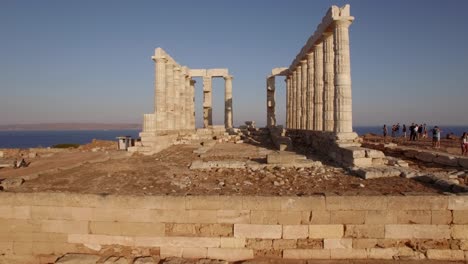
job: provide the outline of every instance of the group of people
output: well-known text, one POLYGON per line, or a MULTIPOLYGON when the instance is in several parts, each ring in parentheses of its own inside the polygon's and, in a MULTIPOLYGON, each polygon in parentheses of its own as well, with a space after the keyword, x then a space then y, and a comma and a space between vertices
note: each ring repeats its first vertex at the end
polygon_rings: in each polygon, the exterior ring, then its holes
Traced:
MULTIPOLYGON (((428 136, 427 124, 421 124, 419 125, 412 122, 411 126, 407 127, 406 124, 403 124, 402 129, 402 137, 406 140, 408 131, 409 133, 409 140, 414 141, 429 137, 428 136)), ((441 131, 439 127, 435 126, 431 131, 433 135, 432 146, 435 148, 440 148, 440 137, 441 131)), ((392 131, 391 137, 400 137, 400 124, 398 123, 393 125, 392 124, 391 133, 392 131)), ((384 142, 386 142, 386 138, 388 134, 388 129, 385 123, 382 129, 383 129, 384 142)))

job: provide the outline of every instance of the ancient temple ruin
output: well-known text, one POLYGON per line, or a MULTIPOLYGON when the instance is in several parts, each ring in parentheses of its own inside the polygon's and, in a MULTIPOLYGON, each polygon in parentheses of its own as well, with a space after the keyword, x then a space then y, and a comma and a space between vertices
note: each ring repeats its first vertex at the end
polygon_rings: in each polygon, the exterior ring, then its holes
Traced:
POLYGON ((178 63, 167 53, 161 48, 156 48, 154 56, 151 57, 155 63, 155 76, 154 87, 155 91, 154 106, 154 112, 149 114, 144 114, 143 130, 140 134, 141 139, 141 143, 135 147, 130 149, 130 151, 139 151, 149 153, 155 153, 171 145, 180 137, 197 133, 195 123, 195 81, 191 78, 198 77, 203 77, 203 116, 204 134, 208 133, 213 130, 221 130, 222 132, 233 127, 232 100, 232 81, 233 77, 229 74, 228 69, 191 69, 178 63), (212 79, 218 77, 225 78, 225 115, 224 126, 221 128, 213 126, 212 115, 212 79))

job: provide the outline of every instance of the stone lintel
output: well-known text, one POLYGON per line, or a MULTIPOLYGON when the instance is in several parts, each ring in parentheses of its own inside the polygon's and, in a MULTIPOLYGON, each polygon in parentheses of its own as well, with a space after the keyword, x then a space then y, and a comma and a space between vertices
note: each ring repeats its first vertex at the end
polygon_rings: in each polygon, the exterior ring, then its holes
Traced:
POLYGON ((228 69, 222 68, 218 68, 220 69, 207 69, 207 75, 211 77, 222 77, 229 76, 229 74, 228 69))
POLYGON ((205 69, 190 69, 189 71, 189 75, 192 77, 204 77, 208 74, 206 74, 207 70, 205 69))
POLYGON ((289 69, 286 67, 280 67, 278 68, 273 68, 271 72, 271 75, 269 76, 285 76, 289 74, 289 69))

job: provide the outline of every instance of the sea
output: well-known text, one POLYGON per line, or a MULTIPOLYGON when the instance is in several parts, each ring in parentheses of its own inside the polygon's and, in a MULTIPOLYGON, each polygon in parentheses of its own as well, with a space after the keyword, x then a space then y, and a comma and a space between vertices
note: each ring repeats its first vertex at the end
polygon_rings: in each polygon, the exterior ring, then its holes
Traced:
MULTIPOLYGON (((85 144, 90 143, 93 139, 104 140, 116 140, 116 137, 121 136, 130 136, 133 138, 138 138, 140 130, 73 130, 33 131, 0 131, 0 148, 23 148, 46 147, 50 147, 57 144, 65 144, 69 143, 76 144, 85 144)), ((459 137, 464 132, 468 132, 468 126, 450 126, 446 127, 440 126, 442 132, 441 136, 444 137, 448 133, 453 133, 459 137)), ((382 126, 362 126, 360 127, 355 127, 354 130, 359 135, 363 135, 369 133, 373 133, 378 135, 382 134, 382 126)), ((432 125, 427 127, 431 129, 432 125)), ((389 128, 389 134, 391 133, 389 128)))

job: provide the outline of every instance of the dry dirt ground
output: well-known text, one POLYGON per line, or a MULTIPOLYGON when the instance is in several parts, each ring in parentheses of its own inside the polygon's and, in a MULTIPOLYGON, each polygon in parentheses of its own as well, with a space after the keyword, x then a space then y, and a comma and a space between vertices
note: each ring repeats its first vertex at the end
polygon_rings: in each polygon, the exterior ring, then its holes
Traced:
MULTIPOLYGON (((36 158, 29 168, 13 169, 0 169, 0 178, 17 177, 24 173, 40 173, 39 177, 29 180, 20 186, 11 190, 18 192, 72 192, 102 194, 170 195, 255 195, 300 196, 317 194, 360 195, 400 194, 409 193, 441 193, 436 187, 408 179, 396 177, 364 180, 351 175, 343 169, 323 160, 324 166, 309 168, 285 168, 281 166, 265 170, 242 169, 226 169, 190 170, 189 166, 193 160, 211 161, 218 160, 235 160, 265 162, 266 155, 270 150, 264 147, 247 144, 218 143, 206 153, 200 155, 192 152, 201 146, 197 144, 173 146, 152 156, 145 156, 137 154, 130 156, 124 152, 105 150, 94 152, 73 151, 55 154, 47 158, 36 158), (50 167, 63 167, 60 169, 51 169, 50 167), (44 166, 46 172, 41 172, 44 166)), ((309 158, 320 159, 320 157, 309 156, 309 158)))

